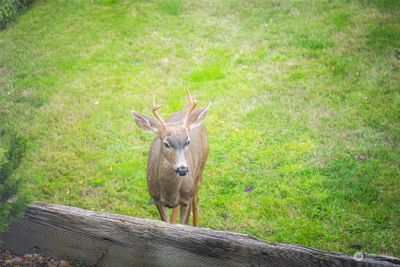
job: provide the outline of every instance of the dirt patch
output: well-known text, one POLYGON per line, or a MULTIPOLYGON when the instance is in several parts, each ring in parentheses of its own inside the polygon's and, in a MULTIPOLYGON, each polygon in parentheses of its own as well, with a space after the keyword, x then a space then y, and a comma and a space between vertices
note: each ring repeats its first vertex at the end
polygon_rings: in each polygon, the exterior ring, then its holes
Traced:
POLYGON ((29 266, 42 267, 66 267, 85 266, 84 264, 80 264, 76 262, 65 260, 56 259, 51 257, 46 257, 42 255, 35 253, 30 254, 26 254, 22 256, 17 256, 12 253, 8 250, 4 248, 0 248, 0 266, 5 267, 29 266))

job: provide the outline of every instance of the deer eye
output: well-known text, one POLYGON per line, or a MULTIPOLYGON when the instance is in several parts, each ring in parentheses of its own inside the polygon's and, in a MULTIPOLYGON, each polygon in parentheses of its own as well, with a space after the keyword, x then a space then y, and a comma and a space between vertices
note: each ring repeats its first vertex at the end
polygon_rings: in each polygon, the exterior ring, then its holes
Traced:
POLYGON ((169 143, 165 142, 163 142, 165 147, 170 149, 171 147, 169 143))
POLYGON ((190 144, 190 140, 188 140, 185 146, 188 146, 190 144))

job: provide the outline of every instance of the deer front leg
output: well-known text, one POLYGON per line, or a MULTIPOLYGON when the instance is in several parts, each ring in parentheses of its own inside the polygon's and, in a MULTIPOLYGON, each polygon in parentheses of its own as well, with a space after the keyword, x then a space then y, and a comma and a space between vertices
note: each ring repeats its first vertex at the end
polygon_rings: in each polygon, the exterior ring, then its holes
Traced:
POLYGON ((168 208, 161 205, 162 204, 156 203, 156 205, 160 215, 162 221, 167 222, 169 222, 168 213, 168 208))
POLYGON ((171 223, 176 224, 177 222, 177 220, 179 209, 178 205, 177 207, 173 208, 172 210, 171 223))
POLYGON ((180 208, 180 223, 183 224, 188 224, 190 215, 191 205, 190 203, 185 206, 181 205, 180 208))

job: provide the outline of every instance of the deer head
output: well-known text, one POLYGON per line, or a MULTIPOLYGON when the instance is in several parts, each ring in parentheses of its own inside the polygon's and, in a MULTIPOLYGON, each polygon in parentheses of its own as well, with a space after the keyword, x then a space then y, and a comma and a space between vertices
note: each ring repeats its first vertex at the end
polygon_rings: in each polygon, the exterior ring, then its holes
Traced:
POLYGON ((189 170, 185 155, 185 150, 191 149, 190 142, 190 132, 197 127, 201 125, 208 111, 210 104, 206 107, 195 111, 196 101, 188 89, 189 100, 189 104, 186 108, 186 113, 183 120, 178 123, 169 123, 164 121, 158 111, 160 110, 161 105, 155 103, 155 96, 153 100, 152 111, 155 118, 151 118, 145 115, 131 111, 137 125, 144 131, 151 132, 157 136, 155 137, 160 139, 162 143, 160 156, 164 157, 169 167, 174 169, 176 174, 180 176, 186 176, 189 170))

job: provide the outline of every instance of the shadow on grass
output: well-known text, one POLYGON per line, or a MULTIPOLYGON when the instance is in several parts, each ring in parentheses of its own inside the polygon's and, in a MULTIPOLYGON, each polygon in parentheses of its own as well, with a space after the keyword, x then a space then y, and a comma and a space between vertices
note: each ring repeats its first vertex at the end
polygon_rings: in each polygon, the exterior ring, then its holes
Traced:
POLYGON ((26 203, 26 198, 24 197, 17 196, 19 189, 21 186, 21 181, 12 176, 19 166, 26 150, 26 141, 23 137, 12 135, 11 136, 8 141, 8 147, 3 160, 0 164, 0 231, 4 230, 11 221, 11 220, 20 215, 21 215, 26 203))

